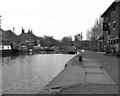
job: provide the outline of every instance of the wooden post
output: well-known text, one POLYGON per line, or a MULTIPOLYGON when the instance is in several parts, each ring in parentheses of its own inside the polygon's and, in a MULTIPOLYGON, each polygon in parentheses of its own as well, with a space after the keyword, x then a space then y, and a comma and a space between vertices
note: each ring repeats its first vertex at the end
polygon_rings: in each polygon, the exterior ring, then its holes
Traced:
POLYGON ((79 56, 79 61, 82 62, 82 56, 79 56))

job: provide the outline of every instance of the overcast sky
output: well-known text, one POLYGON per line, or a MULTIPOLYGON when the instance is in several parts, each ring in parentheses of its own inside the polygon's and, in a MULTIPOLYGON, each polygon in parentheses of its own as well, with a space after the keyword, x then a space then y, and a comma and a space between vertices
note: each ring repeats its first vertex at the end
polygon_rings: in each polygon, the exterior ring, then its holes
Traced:
POLYGON ((15 33, 19 35, 21 32, 22 27, 24 27, 25 31, 27 32, 30 27, 32 29, 34 34, 38 36, 42 36, 47 35, 52 36, 56 39, 62 39, 62 37, 71 35, 73 37, 75 34, 83 32, 83 36, 85 40, 86 38, 86 33, 87 29, 90 29, 92 25, 93 26, 95 21, 99 16, 101 14, 107 9, 114 0, 0 0, 0 15, 2 15, 2 28, 5 30, 13 30, 13 27, 15 27, 15 33))

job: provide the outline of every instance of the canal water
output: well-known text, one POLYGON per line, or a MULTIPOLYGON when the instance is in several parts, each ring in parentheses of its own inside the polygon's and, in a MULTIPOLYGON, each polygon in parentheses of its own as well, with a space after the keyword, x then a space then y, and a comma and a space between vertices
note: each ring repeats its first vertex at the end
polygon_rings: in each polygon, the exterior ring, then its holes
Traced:
POLYGON ((46 85, 63 69, 64 69, 65 63, 67 63, 70 59, 74 57, 76 55, 60 54, 37 54, 35 55, 25 55, 14 57, 6 57, 2 58, 2 93, 13 94, 35 94, 40 92, 45 86, 46 85))

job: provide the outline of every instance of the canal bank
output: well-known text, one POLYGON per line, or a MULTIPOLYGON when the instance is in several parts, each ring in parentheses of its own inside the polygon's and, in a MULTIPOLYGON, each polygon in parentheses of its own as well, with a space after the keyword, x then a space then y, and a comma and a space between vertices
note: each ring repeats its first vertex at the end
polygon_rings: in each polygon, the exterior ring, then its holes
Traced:
POLYGON ((111 57, 103 56, 103 54, 99 54, 94 52, 80 52, 80 56, 81 54, 83 58, 83 62, 79 62, 79 55, 76 56, 66 63, 67 65, 67 67, 60 72, 49 84, 45 87, 44 88, 39 94, 75 94, 117 94, 118 92, 118 72, 117 68, 118 61, 117 63, 117 58, 111 57), (107 61, 104 59, 109 59, 109 61, 107 61), (113 61, 110 63, 111 59, 113 61), (112 69, 109 71, 107 70, 112 69), (109 67, 113 66, 112 67, 112 68, 109 67), (101 60, 102 58, 103 60, 101 60), (114 60, 114 64, 113 62, 114 60))

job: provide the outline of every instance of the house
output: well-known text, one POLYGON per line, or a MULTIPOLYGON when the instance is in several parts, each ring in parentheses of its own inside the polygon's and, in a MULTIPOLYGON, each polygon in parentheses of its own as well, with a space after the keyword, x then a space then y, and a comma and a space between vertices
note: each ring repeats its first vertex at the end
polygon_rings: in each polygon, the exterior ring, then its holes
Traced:
POLYGON ((20 40, 20 45, 23 46, 31 46, 31 47, 38 44, 39 37, 35 36, 32 32, 32 30, 28 30, 28 32, 25 32, 23 28, 22 27, 22 32, 19 36, 20 40))
POLYGON ((3 45, 6 44, 4 43, 9 41, 12 45, 13 49, 18 48, 20 43, 20 39, 19 38, 15 33, 10 30, 4 30, 6 31, 2 31, 1 40, 3 45))
POLYGON ((108 46, 110 47, 110 51, 112 52, 119 51, 120 49, 119 43, 120 41, 120 0, 115 0, 117 1, 114 1, 102 15, 101 17, 103 18, 103 31, 104 45, 104 50, 105 52, 105 48, 108 46))

